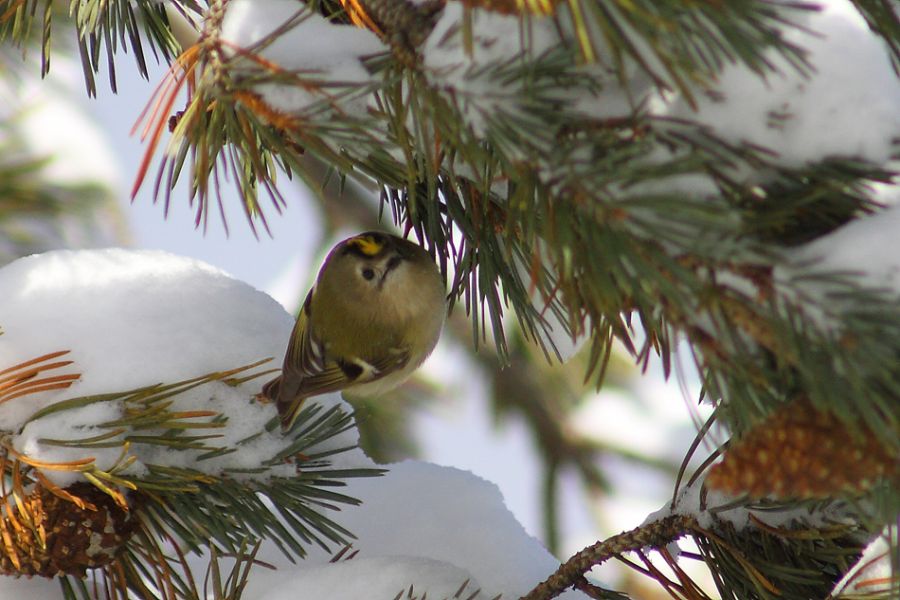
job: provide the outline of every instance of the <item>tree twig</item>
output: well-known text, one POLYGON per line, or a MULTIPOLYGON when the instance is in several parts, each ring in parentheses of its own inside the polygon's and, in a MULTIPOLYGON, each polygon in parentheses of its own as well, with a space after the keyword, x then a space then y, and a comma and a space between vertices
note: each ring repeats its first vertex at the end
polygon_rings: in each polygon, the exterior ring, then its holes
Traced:
POLYGON ((580 584, 585 573, 593 567, 601 564, 607 560, 625 552, 638 550, 645 547, 659 547, 676 540, 697 527, 696 519, 689 515, 671 515, 660 520, 619 534, 581 550, 560 566, 557 571, 519 600, 549 600, 556 597, 568 588, 580 584))

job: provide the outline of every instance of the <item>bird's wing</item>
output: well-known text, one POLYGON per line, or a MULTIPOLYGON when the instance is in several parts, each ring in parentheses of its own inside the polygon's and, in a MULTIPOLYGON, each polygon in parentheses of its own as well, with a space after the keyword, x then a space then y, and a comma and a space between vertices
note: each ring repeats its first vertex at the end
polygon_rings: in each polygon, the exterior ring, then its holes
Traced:
POLYGON ((323 368, 315 373, 309 373, 301 378, 297 377, 281 378, 276 402, 284 430, 290 429, 299 412, 305 398, 341 390, 357 383, 368 383, 386 376, 402 368, 408 363, 409 357, 407 351, 389 351, 387 357, 372 364, 358 358, 348 360, 342 359, 326 360, 323 368))
MULTIPOLYGON (((340 373, 328 368, 325 359, 325 350, 322 344, 313 338, 310 325, 311 304, 314 288, 309 292, 297 317, 285 356, 281 375, 267 385, 271 391, 267 394, 274 399, 280 408, 293 406, 296 400, 317 393, 324 393, 342 388, 342 380, 340 373), (311 386, 304 383, 309 378, 318 378, 318 382, 310 392, 305 391, 311 386)), ((263 392, 267 393, 265 386, 263 392)))
POLYGON ((359 383, 368 383, 382 378, 403 368, 409 360, 409 355, 407 351, 399 349, 390 349, 386 356, 370 363, 360 358, 344 358, 340 357, 328 358, 319 372, 306 374, 300 382, 298 393, 307 397, 340 390, 359 383))
POLYGON ((311 330, 309 324, 314 287, 308 294, 304 302, 295 324, 284 360, 283 376, 301 377, 321 371, 324 365, 324 350, 319 343, 312 339, 311 330))
POLYGON ((279 392, 280 402, 289 402, 297 397, 307 397, 340 390, 354 384, 377 380, 404 367, 409 359, 408 349, 392 348, 376 361, 367 361, 359 357, 349 358, 328 355, 328 350, 323 343, 315 338, 309 325, 311 309, 311 300, 314 290, 310 290, 298 316, 284 362, 281 388, 279 392))

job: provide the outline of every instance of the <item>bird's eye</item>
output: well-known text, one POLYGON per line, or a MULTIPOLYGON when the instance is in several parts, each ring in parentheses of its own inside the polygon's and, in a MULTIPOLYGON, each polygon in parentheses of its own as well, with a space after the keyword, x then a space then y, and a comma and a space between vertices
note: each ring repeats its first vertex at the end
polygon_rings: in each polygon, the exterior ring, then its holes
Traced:
POLYGON ((362 269, 361 273, 364 279, 368 280, 372 280, 375 276, 375 273, 373 269, 368 267, 366 267, 362 269))

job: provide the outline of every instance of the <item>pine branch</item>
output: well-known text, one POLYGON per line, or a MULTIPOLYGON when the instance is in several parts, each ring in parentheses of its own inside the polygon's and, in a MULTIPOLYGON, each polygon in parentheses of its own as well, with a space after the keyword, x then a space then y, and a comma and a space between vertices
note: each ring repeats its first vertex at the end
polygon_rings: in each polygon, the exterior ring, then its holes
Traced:
MULTIPOLYGON (((811 451, 797 453, 790 436, 809 441, 810 446, 829 442, 802 424, 791 423, 787 428, 773 422, 761 425, 758 437, 740 441, 740 448, 730 443, 724 461, 704 477, 711 460, 705 461, 684 488, 678 487, 671 504, 639 527, 590 546, 568 559, 555 573, 523 598, 554 598, 568 588, 580 586, 587 571, 613 557, 660 584, 674 598, 709 598, 668 551, 671 544, 684 536, 692 537, 701 552, 694 557, 705 562, 722 598, 738 600, 824 597, 858 559, 868 540, 897 515, 896 473, 871 491, 840 487, 817 490, 812 497, 795 492, 806 482, 820 478, 820 467, 804 466, 801 471, 790 474, 789 491, 770 487, 745 494, 746 486, 730 490, 732 497, 714 494, 722 475, 720 467, 736 457, 753 456, 734 477, 744 482, 757 478, 767 479, 774 467, 762 459, 768 455, 783 454, 773 472, 798 460, 815 460, 811 451), (661 571, 646 555, 655 551, 675 575, 675 579, 661 571), (626 553, 636 554, 643 567, 626 557, 626 553), (753 501, 763 495, 765 500, 753 501)), ((715 414, 701 431, 684 462, 688 462, 719 412, 715 414)), ((802 420, 820 423, 823 417, 796 415, 802 420)), ((853 467, 843 469, 852 478, 853 467)), ((828 466, 834 470, 842 470, 841 466, 828 466)))
POLYGON ((883 38, 889 49, 891 58, 895 71, 900 75, 900 9, 895 2, 888 0, 850 0, 865 19, 870 28, 883 38))
POLYGON ((308 152, 347 173, 352 164, 343 155, 342 146, 373 148, 379 143, 368 131, 369 119, 353 119, 339 108, 340 100, 366 93, 367 87, 326 83, 315 73, 291 73, 258 54, 286 31, 292 30, 311 16, 309 11, 300 10, 287 22, 253 48, 241 49, 221 40, 219 31, 224 14, 224 2, 213 2, 200 43, 181 54, 146 115, 146 123, 141 137, 149 138, 149 146, 132 194, 142 185, 155 150, 167 125, 174 135, 156 178, 155 193, 163 192, 167 207, 170 192, 189 158, 193 192, 197 197, 195 225, 207 224, 211 199, 217 199, 224 224, 225 214, 218 192, 221 178, 233 178, 239 189, 245 215, 252 228, 257 220, 267 229, 265 208, 257 199, 261 189, 267 193, 276 212, 280 213, 285 204, 276 185, 276 172, 280 167, 290 178, 294 172, 307 177, 307 165, 299 159, 308 152), (292 115, 267 104, 255 89, 261 84, 296 87, 322 98, 303 115, 292 115), (170 114, 176 95, 186 86, 188 93, 187 107, 170 120, 170 114))
MULTIPOLYGON (((547 327, 544 310, 558 314, 570 334, 588 329, 593 369, 599 373, 616 339, 640 360, 654 350, 669 365, 672 340, 682 334, 690 341, 710 399, 721 407, 720 418, 739 436, 800 392, 818 409, 832 412, 850 432, 870 431, 886 452, 897 452, 900 389, 896 375, 900 318, 895 299, 844 274, 798 272, 798 278, 783 278, 786 249, 824 234, 866 212, 877 210, 864 186, 891 178, 882 168, 852 159, 833 160, 810 167, 787 169, 767 149, 729 143, 693 121, 655 116, 633 98, 617 115, 587 115, 578 102, 603 100, 602 91, 621 84, 624 71, 585 67, 578 62, 586 46, 531 47, 523 37, 519 54, 465 63, 454 72, 411 59, 409 38, 392 39, 387 15, 375 11, 374 20, 390 42, 391 54, 366 62, 374 82, 333 91, 307 73, 289 71, 267 59, 264 51, 280 30, 244 51, 231 48, 217 36, 216 19, 208 19, 204 40, 184 60, 193 94, 175 129, 176 152, 170 152, 166 169, 177 175, 190 152, 200 149, 191 165, 201 208, 208 205, 210 177, 224 149, 238 178, 249 218, 260 217, 256 182, 273 186, 272 155, 294 166, 298 147, 349 177, 369 177, 382 187, 382 199, 396 222, 413 231, 435 255, 444 273, 453 272, 452 295, 465 305, 476 342, 485 338, 488 325, 501 358, 508 358, 511 348, 502 325, 504 312, 513 308, 525 335, 540 342, 547 327), (270 103, 262 84, 315 91, 323 100, 288 114, 270 103), (367 114, 350 116, 339 110, 342 98, 370 95, 367 114), (639 320, 648 342, 640 349, 634 343, 631 320, 639 320), (679 185, 684 180, 698 181, 700 192, 679 185)), ((784 572, 755 563, 744 550, 762 542, 723 530, 694 532, 705 540, 704 559, 718 570, 723 593, 765 596, 782 587, 798 595, 822 593, 858 549, 850 539, 832 547, 822 535, 791 564, 809 580, 795 587, 784 572), (827 572, 810 565, 836 555, 827 572)), ((449 53, 468 44, 464 13, 459 30, 450 30, 436 43, 449 53)), ((656 86, 683 87, 663 80, 677 71, 653 68, 644 60, 656 86)), ((722 66, 713 60, 693 73, 702 91, 704 77, 722 66)), ((868 531, 897 514, 889 509, 872 518, 868 531)), ((283 29, 301 26, 310 13, 298 13, 283 29)), ((168 106, 154 117, 158 138, 168 106)), ((762 60, 753 66, 773 68, 762 60)))
POLYGON ((564 562, 556 572, 524 596, 522 600, 547 600, 556 597, 569 588, 583 586, 584 576, 590 569, 614 558, 655 580, 674 598, 710 598, 702 589, 679 565, 668 549, 669 545, 684 537, 690 536, 700 549, 700 559, 707 563, 722 598, 746 600, 783 598, 799 600, 826 596, 836 581, 858 558, 866 541, 856 525, 841 523, 823 526, 802 523, 804 516, 832 513, 839 520, 842 509, 818 505, 807 512, 796 508, 774 505, 749 505, 743 500, 717 507, 703 506, 700 514, 673 512, 583 549, 564 562), (767 525, 763 517, 754 516, 789 509, 798 521, 789 526, 779 527, 767 525), (750 525, 736 528, 727 512, 749 509, 750 525), (674 579, 660 570, 647 556, 651 552, 657 552, 675 575, 674 579), (635 554, 644 566, 640 566, 627 558, 627 554, 635 554))
MULTIPOLYGON (((754 2, 708 5, 670 1, 489 4, 490 11, 449 2, 442 10, 396 2, 320 2, 299 10, 282 27, 249 48, 238 48, 221 34, 226 1, 211 2, 201 40, 182 54, 147 118, 148 153, 136 185, 140 185, 168 125, 173 134, 156 179, 157 194, 168 195, 178 177, 190 177, 197 224, 205 223, 217 195, 226 174, 236 180, 248 222, 265 226, 268 207, 258 196, 265 189, 276 213, 283 207, 276 180, 278 168, 314 180, 300 158, 304 155, 331 166, 338 175, 376 185, 395 222, 416 233, 447 273, 453 270, 452 294, 468 311, 476 344, 491 331, 502 360, 512 349, 501 320, 511 307, 527 337, 543 341, 550 310, 572 335, 586 330, 591 339, 591 369, 601 378, 615 339, 640 361, 656 351, 669 366, 673 339, 686 336, 718 416, 734 435, 747 435, 792 399, 804 398, 851 436, 868 436, 890 457, 898 452, 900 319, 896 298, 853 274, 816 270, 790 262, 789 251, 877 208, 865 186, 889 180, 893 174, 851 156, 788 169, 768 149, 727 142, 693 120, 657 117, 649 106, 659 91, 677 91, 690 101, 710 92, 710 81, 727 63, 740 62, 764 76, 777 68, 771 57, 800 72, 808 68, 802 52, 782 35, 807 7, 796 2, 754 2), (375 30, 385 47, 374 56, 358 57, 368 76, 352 82, 332 82, 323 73, 281 65, 266 54, 275 41, 321 14, 332 16, 333 34, 355 30, 346 21, 375 30), (479 17, 508 29, 511 53, 492 56, 480 42, 479 17), (313 96, 314 101, 287 108, 265 93, 270 89, 313 96), (176 93, 187 88, 188 104, 175 114, 176 93), (643 347, 634 342, 634 322, 647 334, 643 347), (585 110, 584 105, 613 104, 607 112, 585 110), (457 64, 435 64, 435 57, 450 56, 457 64)), ((801 566, 776 551, 785 535, 766 531, 748 536, 724 528, 693 531, 725 597, 767 598, 784 589, 798 597, 821 593, 856 550, 855 532, 831 546, 828 532, 810 533, 816 543, 790 547, 801 566)), ((103 446, 143 423, 167 427, 166 434, 129 433, 128 444, 172 445, 216 458, 230 449, 214 446, 207 430, 172 412, 161 398, 99 436, 52 442, 103 446)), ((127 28, 90 2, 77 14, 87 72, 93 72, 104 49, 112 49, 127 28)), ((854 3, 897 58, 897 15, 891 2, 854 3)), ((861 531, 872 532, 897 517, 896 499, 880 481, 856 502, 879 502, 877 514, 857 517, 861 531)), ((155 467, 141 485, 197 492, 209 484, 194 473, 155 467)), ((199 524, 231 490, 225 486, 207 490, 212 503, 184 509, 199 524)), ((8 27, 21 36, 31 22, 16 9, 8 27)), ((124 481, 118 473, 90 473, 101 487, 124 481)), ((323 524, 320 543, 342 539, 343 531, 323 524)), ((281 535, 273 523, 264 523, 247 535, 281 535)), ((334 429, 340 429, 339 415, 309 415, 334 429)), ((666 580, 666 588, 688 597, 693 586, 666 580)), ((244 537, 218 533, 221 546, 237 547, 244 537)), ((344 500, 324 493, 313 498, 324 505, 344 500)), ((293 553, 290 538, 277 538, 293 553)), ((283 514, 288 522, 306 513, 283 514)), ((647 562, 643 572, 660 576, 647 562)))
MULTIPOLYGON (((76 438, 37 439, 38 446, 65 448, 74 451, 98 452, 108 448, 120 450, 119 459, 102 469, 91 454, 63 462, 50 462, 16 450, 14 440, 20 432, 4 431, 0 445, 0 466, 4 474, 0 518, 0 568, 6 573, 64 577, 61 581, 66 597, 98 598, 79 581, 87 568, 98 569, 106 594, 124 595, 128 589, 139 590, 142 598, 188 597, 192 580, 182 555, 208 548, 244 557, 259 540, 272 540, 289 558, 304 557, 310 544, 325 548, 345 545, 353 534, 326 516, 327 512, 358 501, 335 490, 348 478, 378 475, 373 469, 333 469, 329 458, 348 449, 321 450, 322 444, 353 426, 352 418, 337 407, 326 410, 313 402, 306 405, 281 448, 254 468, 236 468, 221 460, 211 469, 206 463, 242 451, 242 446, 257 439, 263 431, 233 444, 222 443, 221 436, 208 434, 226 426, 227 417, 214 411, 178 409, 175 401, 194 388, 216 382, 234 386, 266 373, 255 370, 262 362, 166 385, 162 384, 129 391, 60 400, 34 412, 22 427, 96 404, 121 406, 121 418, 93 424, 88 435, 76 438), (55 473, 79 474, 76 483, 64 487, 54 482, 55 473), (191 455, 193 468, 179 466, 181 456, 191 455), (171 546, 182 559, 173 562, 164 546, 171 546), (73 530, 53 525, 68 522, 81 524, 73 530), (166 448, 166 453, 153 453, 152 448, 166 448), (142 468, 131 468, 139 460, 142 468), (293 473, 284 473, 293 464, 293 473)), ((56 360, 66 354, 58 351, 0 371, 0 402, 24 402, 37 392, 67 388, 78 374, 51 375, 72 366, 71 361, 56 360)), ((228 583, 236 599, 247 572, 228 583)), ((274 416, 270 427, 278 427, 274 416)))
POLYGON ((681 515, 672 515, 660 521, 624 532, 588 547, 571 557, 552 575, 522 598, 522 600, 547 600, 556 597, 568 588, 580 582, 586 572, 608 560, 624 553, 639 550, 646 547, 660 547, 672 542, 698 528, 696 520, 692 517, 681 515))
POLYGON ((120 50, 132 54, 138 72, 146 78, 148 74, 145 44, 156 60, 170 61, 177 54, 179 45, 173 36, 166 10, 166 4, 179 12, 191 11, 199 13, 203 7, 194 0, 170 0, 163 2, 148 0, 70 0, 67 16, 49 0, 2 0, 0 4, 0 39, 9 38, 18 45, 26 44, 39 26, 42 63, 41 74, 46 75, 50 69, 52 34, 57 29, 53 27, 54 20, 61 21, 63 26, 74 28, 88 95, 95 96, 97 88, 95 76, 103 67, 107 69, 111 91, 117 92, 115 56, 120 50))

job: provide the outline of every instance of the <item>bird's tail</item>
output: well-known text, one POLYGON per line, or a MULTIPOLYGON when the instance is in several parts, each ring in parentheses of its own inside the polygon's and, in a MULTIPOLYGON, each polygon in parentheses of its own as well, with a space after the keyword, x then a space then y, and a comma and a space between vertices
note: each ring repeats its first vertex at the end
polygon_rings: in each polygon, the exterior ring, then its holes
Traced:
POLYGON ((306 396, 296 396, 288 400, 277 400, 276 404, 281 420, 282 431, 286 432, 290 430, 299 413, 306 396))
POLYGON ((305 398, 305 396, 300 396, 295 393, 288 393, 284 391, 282 385, 283 381, 281 375, 264 384, 260 395, 275 403, 280 416, 282 431, 287 432, 291 427, 296 419, 305 398))
POLYGON ((281 385, 282 377, 279 375, 263 385, 260 395, 266 399, 273 402, 277 401, 281 385))

